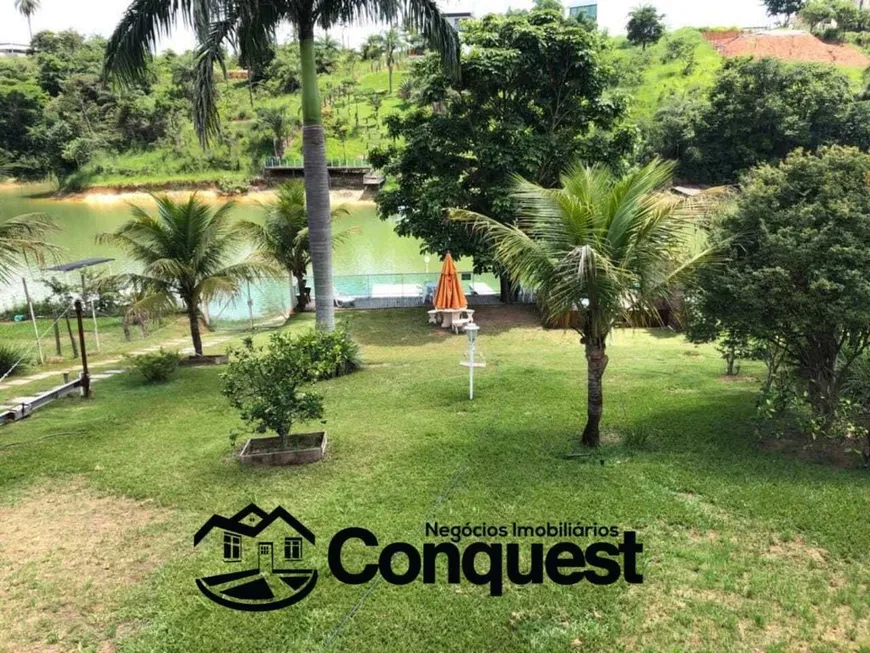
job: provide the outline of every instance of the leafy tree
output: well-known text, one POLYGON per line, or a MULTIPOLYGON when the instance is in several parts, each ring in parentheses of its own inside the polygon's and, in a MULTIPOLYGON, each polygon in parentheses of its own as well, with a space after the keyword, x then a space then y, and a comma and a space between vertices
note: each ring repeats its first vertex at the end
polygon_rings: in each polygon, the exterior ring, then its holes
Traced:
MULTIPOLYGON (((409 98, 410 110, 385 118, 392 143, 370 152, 370 161, 393 181, 377 197, 379 217, 402 216, 395 226, 398 234, 422 239, 424 250, 441 255, 450 249, 454 256, 473 256, 476 270, 491 269, 490 245, 461 226, 446 219, 445 210, 451 206, 465 208, 508 222, 513 221, 512 174, 518 173, 546 187, 558 184, 561 167, 578 156, 619 164, 623 154, 632 149, 634 132, 620 125, 625 108, 619 96, 609 92, 614 78, 602 62, 603 41, 600 35, 552 13, 535 11, 508 16, 490 15, 479 21, 466 21, 461 35, 464 49, 460 82, 446 77, 435 59, 428 57, 411 68, 416 91, 409 98)), ((502 294, 508 300, 512 290, 508 278, 503 276, 502 294)))
POLYGON ((40 7, 41 1, 39 0, 15 0, 15 7, 20 13, 26 17, 28 24, 28 28, 31 40, 32 42, 33 36, 31 22, 31 18, 40 7))
POLYGON ((683 32, 674 34, 667 39, 665 43, 665 52, 663 56, 663 62, 679 61, 683 63, 682 75, 686 76, 690 75, 694 70, 697 64, 696 50, 699 44, 695 34, 683 32))
POLYGON ((306 348, 297 346, 296 338, 290 333, 276 333, 271 335, 267 345, 262 347, 255 347, 251 338, 246 338, 241 346, 230 350, 231 360, 225 372, 221 374, 224 385, 222 392, 240 412, 241 418, 261 433, 272 430, 280 437, 282 450, 289 449, 292 426, 296 422, 322 419, 324 413, 323 396, 306 387, 316 380, 315 369, 310 353, 306 348))
POLYGON ((811 0, 799 10, 799 18, 809 27, 811 31, 815 31, 818 26, 832 21, 835 17, 833 6, 829 0, 811 0))
POLYGON ((697 131, 701 123, 705 107, 704 102, 690 97, 672 95, 663 100, 650 119, 642 124, 645 143, 650 152, 649 158, 653 158, 657 155, 667 159, 679 161, 681 174, 689 178, 697 178, 700 174, 698 168, 701 153, 697 145, 697 131))
POLYGON ((785 15, 785 24, 789 23, 792 16, 798 13, 806 4, 808 0, 761 0, 767 9, 768 15, 772 16, 785 15))
POLYGON ((870 192, 866 183, 870 175, 870 155, 853 148, 833 146, 812 154, 799 149, 776 167, 765 165, 754 170, 743 186, 735 207, 724 219, 718 231, 727 244, 721 264, 702 271, 699 279, 701 312, 722 331, 748 336, 785 352, 789 363, 794 367, 816 414, 830 419, 837 410, 841 391, 853 364, 870 346, 870 209, 870 192))
POLYGON ((57 247, 49 243, 44 239, 52 232, 58 229, 56 222, 47 215, 39 213, 32 213, 0 221, 0 282, 8 283, 13 272, 21 265, 31 259, 38 264, 42 264, 46 254, 53 254, 57 252, 57 247))
POLYGON ((684 210, 680 200, 668 194, 674 165, 656 160, 624 176, 616 176, 605 167, 576 165, 561 176, 561 188, 550 190, 519 178, 512 189, 518 216, 516 225, 504 225, 500 220, 467 211, 454 211, 454 218, 472 222, 493 244, 495 257, 518 284, 535 291, 537 301, 548 319, 556 319, 575 311, 579 314, 576 323, 587 358, 587 420, 581 442, 590 447, 599 445, 603 400, 602 379, 607 367, 606 340, 613 328, 630 313, 656 314, 655 301, 667 296, 671 283, 703 255, 689 256, 690 214, 684 210))
POLYGON ((235 263, 229 262, 245 242, 246 230, 229 218, 233 203, 227 203, 214 211, 194 194, 187 201, 177 202, 166 196, 154 196, 158 212, 154 217, 141 207, 131 208, 132 218, 113 233, 100 234, 96 241, 114 245, 127 252, 130 258, 144 266, 141 272, 121 275, 122 281, 134 283, 149 293, 133 309, 140 312, 161 312, 175 306, 176 298, 180 298, 189 319, 190 331, 195 352, 200 357, 203 352, 200 328, 201 306, 215 298, 236 295, 242 281, 274 273, 274 269, 260 261, 251 259, 235 263))
MULTIPOLYGON (((266 205, 266 216, 263 224, 246 221, 241 222, 241 227, 253 243, 256 249, 253 258, 279 267, 286 271, 289 277, 291 315, 295 303, 297 311, 304 311, 309 300, 307 292, 307 271, 311 261, 308 222, 303 184, 297 181, 289 181, 279 187, 274 201, 266 205), (293 296, 293 281, 295 277, 300 293, 295 299, 293 296)), ((342 206, 333 210, 333 218, 348 214, 342 206)), ((336 234, 336 241, 340 240, 343 234, 336 234)))
POLYGON ((629 20, 627 24, 627 39, 632 45, 641 45, 643 50, 659 41, 665 33, 664 14, 659 14, 655 7, 651 5, 642 5, 632 10, 629 15, 629 20))
POLYGON ((143 79, 147 74, 152 45, 158 37, 172 30, 179 15, 194 27, 198 39, 195 126, 204 146, 220 130, 214 78, 215 65, 225 66, 225 42, 236 42, 241 55, 250 60, 272 46, 278 25, 290 22, 295 29, 300 49, 304 172, 311 241, 318 327, 327 330, 334 329, 331 219, 326 151, 319 93, 317 86, 314 33, 316 25, 325 30, 361 18, 375 18, 390 23, 401 17, 407 25, 425 35, 433 47, 452 68, 458 60, 457 34, 431 0, 408 0, 400 4, 389 0, 365 0, 358 2, 343 0, 277 0, 265 4, 256 0, 224 0, 219 3, 179 0, 170 4, 153 0, 133 0, 106 46, 105 72, 127 82, 143 79))
POLYGON ((370 61, 380 59, 384 52, 383 36, 380 34, 373 34, 368 36, 366 40, 361 47, 361 55, 364 60, 368 60, 370 61))
POLYGON ((564 5, 558 0, 534 0, 534 9, 539 10, 546 10, 557 11, 561 16, 564 12, 564 5))
POLYGON ((791 64, 768 58, 760 60, 737 59, 725 62, 709 95, 709 104, 699 128, 698 145, 702 152, 707 180, 717 183, 735 181, 739 173, 761 163, 772 163, 782 159, 797 147, 816 149, 823 145, 843 142, 845 125, 854 99, 849 79, 834 67, 822 64, 791 64))

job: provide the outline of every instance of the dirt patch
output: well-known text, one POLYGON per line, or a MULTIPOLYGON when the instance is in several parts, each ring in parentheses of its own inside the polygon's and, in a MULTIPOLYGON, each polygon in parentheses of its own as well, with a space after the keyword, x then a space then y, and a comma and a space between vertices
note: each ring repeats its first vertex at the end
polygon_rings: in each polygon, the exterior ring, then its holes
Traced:
POLYGON ((78 649, 112 650, 109 628, 110 611, 117 606, 123 590, 142 580, 169 557, 176 542, 166 527, 172 520, 172 512, 123 497, 102 496, 78 479, 61 485, 45 483, 28 489, 15 504, 0 506, 0 626, 0 650, 19 651, 60 651, 78 649))
POLYGON ((864 468, 863 458, 853 450, 862 450, 865 445, 854 440, 840 441, 821 438, 814 441, 809 441, 804 437, 797 434, 793 437, 785 437, 781 439, 765 439, 760 442, 761 450, 779 453, 795 457, 808 462, 848 469, 864 468))
POLYGON ((814 62, 829 63, 848 66, 863 67, 870 65, 870 58, 857 49, 847 45, 835 45, 825 43, 811 34, 799 31, 772 31, 768 32, 739 33, 731 32, 705 32, 704 36, 717 50, 722 55, 727 57, 750 56, 755 58, 772 57, 788 61, 814 62))
POLYGON ((534 306, 515 304, 513 305, 482 305, 474 306, 474 321, 489 333, 508 329, 540 326, 541 322, 534 306))

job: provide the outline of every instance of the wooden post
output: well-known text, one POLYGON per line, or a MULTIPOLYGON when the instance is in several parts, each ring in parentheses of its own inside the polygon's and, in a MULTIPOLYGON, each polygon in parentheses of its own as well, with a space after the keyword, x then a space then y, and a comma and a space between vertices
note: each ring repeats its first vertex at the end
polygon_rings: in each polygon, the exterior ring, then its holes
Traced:
POLYGON ((40 363, 44 364, 45 362, 41 345, 38 326, 36 321, 34 309, 28 289, 26 279, 22 276, 22 281, 26 300, 29 310, 34 330, 40 363))
POLYGON ((56 352, 58 357, 62 357, 62 352, 59 322, 60 317, 55 311, 54 315, 53 328, 55 340, 56 348, 56 352))
MULTIPOLYGON (((95 303, 93 299, 91 299, 91 305, 94 328, 95 339, 97 352, 100 353, 100 344, 97 320, 95 310, 95 303)), ((86 279, 84 271, 81 272, 82 294, 82 301, 85 306, 87 303, 87 298, 86 279)))
POLYGON ((71 344, 73 354, 72 358, 78 358, 78 349, 73 334, 70 321, 68 311, 65 316, 65 319, 69 337, 71 344))
POLYGON ((78 299, 74 301, 77 320, 80 346, 81 351, 82 371, 81 377, 82 381, 82 390, 84 398, 90 398, 90 378, 88 368, 86 347, 84 331, 82 305, 82 301, 78 299))

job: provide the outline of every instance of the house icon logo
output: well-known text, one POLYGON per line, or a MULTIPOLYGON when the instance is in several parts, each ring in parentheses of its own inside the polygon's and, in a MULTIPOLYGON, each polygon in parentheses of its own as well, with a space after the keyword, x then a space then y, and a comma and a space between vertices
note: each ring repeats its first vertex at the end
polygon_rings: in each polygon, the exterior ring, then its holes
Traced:
POLYGON ((194 545, 208 550, 215 564, 223 565, 223 573, 196 578, 196 584, 202 594, 219 605, 239 611, 270 611, 290 606, 304 599, 315 588, 318 570, 301 567, 307 548, 315 544, 315 535, 281 506, 268 513, 253 503, 231 517, 213 515, 194 535, 194 545))

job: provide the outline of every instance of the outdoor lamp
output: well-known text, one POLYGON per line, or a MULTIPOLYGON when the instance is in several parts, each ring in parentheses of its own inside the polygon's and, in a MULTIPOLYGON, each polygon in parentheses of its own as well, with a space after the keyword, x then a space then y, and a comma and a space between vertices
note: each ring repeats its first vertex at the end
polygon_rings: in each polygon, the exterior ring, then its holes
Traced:
POLYGON ((468 336, 469 344, 472 345, 475 343, 478 331, 480 327, 473 323, 465 326, 465 331, 468 336))

